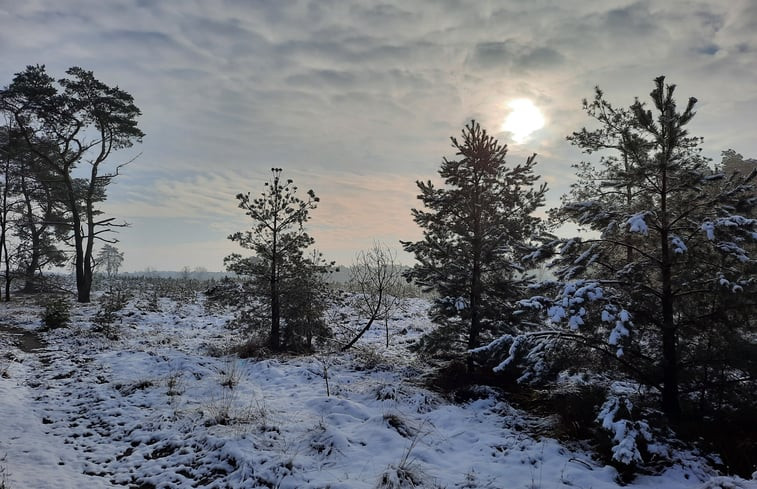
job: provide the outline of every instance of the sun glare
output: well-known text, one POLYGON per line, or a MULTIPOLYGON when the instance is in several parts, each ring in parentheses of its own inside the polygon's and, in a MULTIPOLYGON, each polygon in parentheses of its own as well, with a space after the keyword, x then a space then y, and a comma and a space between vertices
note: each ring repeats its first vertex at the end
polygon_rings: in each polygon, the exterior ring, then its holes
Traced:
POLYGON ((539 109, 528 99, 517 99, 508 103, 510 111, 502 125, 500 130, 512 133, 512 140, 517 144, 524 143, 532 133, 544 127, 545 120, 539 109))

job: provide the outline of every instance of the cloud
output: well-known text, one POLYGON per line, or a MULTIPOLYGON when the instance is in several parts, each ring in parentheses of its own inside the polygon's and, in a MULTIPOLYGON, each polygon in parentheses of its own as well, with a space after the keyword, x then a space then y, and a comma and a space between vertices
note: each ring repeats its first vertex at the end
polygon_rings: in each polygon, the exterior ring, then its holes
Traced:
POLYGON ((308 87, 316 86, 323 89, 348 89, 354 86, 357 76, 353 73, 337 70, 325 69, 323 70, 308 70, 307 72, 289 76, 286 80, 287 83, 295 86, 308 87))
POLYGON ((516 65, 526 69, 558 68, 565 60, 564 56, 556 50, 548 47, 540 47, 526 52, 519 56, 516 65))
MULTIPOLYGON (((694 95, 701 100, 691 133, 705 136, 708 154, 715 157, 728 146, 748 156, 757 155, 751 120, 757 107, 755 87, 757 68, 757 6, 750 0, 723 2, 713 0, 656 2, 619 0, 554 2, 547 0, 490 2, 450 1, 387 2, 200 0, 161 2, 145 0, 70 0, 64 5, 42 0, 5 3, 0 14, 0 85, 28 64, 45 63, 56 77, 72 64, 94 71, 94 75, 131 93, 144 114, 139 122, 147 137, 135 151, 144 153, 113 186, 109 210, 137 221, 158 216, 171 222, 172 234, 195 242, 198 236, 177 230, 198 222, 224 240, 226 231, 246 224, 233 199, 235 193, 262 183, 270 166, 282 167, 323 196, 323 206, 313 214, 318 240, 342 251, 375 235, 395 240, 415 231, 408 210, 415 203, 414 179, 434 176, 443 155, 450 156, 449 141, 473 116, 493 133, 502 125, 510 99, 529 98, 544 112, 548 123, 524 148, 512 149, 515 162, 534 150, 540 153, 541 169, 555 182, 549 198, 555 202, 572 181, 570 164, 582 158, 565 140, 565 135, 591 122, 580 111, 580 102, 599 84, 616 106, 631 104, 635 96, 646 97, 654 77, 665 73, 683 97, 694 95)), ((508 134, 495 134, 507 143, 508 134)))
POLYGON ((478 43, 467 60, 468 66, 484 70, 528 70, 557 69, 565 62, 565 57, 555 49, 548 47, 534 47, 523 45, 513 40, 489 42, 478 43))
POLYGON ((639 36, 647 36, 652 35, 660 28, 659 24, 655 21, 647 1, 633 3, 629 5, 612 9, 600 15, 601 23, 601 28, 611 33, 615 36, 629 35, 634 37, 639 36))

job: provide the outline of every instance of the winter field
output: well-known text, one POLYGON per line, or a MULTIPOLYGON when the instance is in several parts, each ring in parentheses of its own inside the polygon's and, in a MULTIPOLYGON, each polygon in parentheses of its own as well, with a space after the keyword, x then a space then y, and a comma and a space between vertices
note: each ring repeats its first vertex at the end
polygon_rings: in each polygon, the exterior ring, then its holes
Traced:
MULTIPOLYGON (((423 386, 427 368, 406 348, 431 326, 427 316, 428 302, 414 298, 388 323, 390 346, 386 348, 384 324, 377 324, 349 353, 324 353, 263 359, 243 359, 223 353, 242 339, 226 327, 232 312, 209 305, 201 292, 188 290, 163 296, 146 288, 129 294, 129 300, 106 327, 95 322, 99 303, 73 305, 70 326, 41 332, 40 306, 37 298, 21 297, 0 306, 0 488, 13 489, 133 487, 146 488, 440 488, 599 489, 619 487, 616 469, 601 463, 588 447, 560 442, 548 436, 550 419, 532 417, 510 405, 506 397, 490 388, 480 388, 473 400, 457 403, 423 386)), ((757 488, 757 481, 719 476, 705 454, 669 446, 674 463, 659 473, 637 476, 628 488, 757 488)), ((348 305, 333 306, 327 315, 333 330, 363 325, 348 305)))

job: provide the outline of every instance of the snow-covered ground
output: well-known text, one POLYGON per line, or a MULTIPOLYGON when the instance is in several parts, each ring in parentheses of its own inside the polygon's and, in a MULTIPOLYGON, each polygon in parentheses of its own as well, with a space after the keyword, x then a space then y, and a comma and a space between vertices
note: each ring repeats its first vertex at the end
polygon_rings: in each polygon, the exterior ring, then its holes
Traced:
MULTIPOLYGON (((429 327, 424 300, 414 300, 407 311, 389 323, 392 345, 385 349, 383 329, 378 325, 360 341, 361 349, 346 355, 341 353, 259 360, 243 360, 209 355, 236 338, 225 326, 229 314, 205 309, 201 295, 192 300, 160 300, 158 311, 148 311, 143 302, 133 300, 118 315, 118 340, 93 332, 90 320, 98 305, 75 306, 72 326, 42 334, 47 343, 45 350, 25 353, 12 346, 9 334, 0 335, 0 488, 12 489, 133 487, 138 488, 364 488, 387 487, 597 489, 618 487, 615 469, 597 463, 589 453, 572 450, 549 438, 535 438, 515 428, 524 425, 523 414, 493 397, 457 406, 418 385, 421 368, 404 346, 429 327)), ((658 476, 638 476, 629 488, 757 488, 757 482, 713 476, 715 472, 693 459, 658 476)), ((0 325, 34 330, 40 328, 39 307, 18 301, 0 305, 0 325)))

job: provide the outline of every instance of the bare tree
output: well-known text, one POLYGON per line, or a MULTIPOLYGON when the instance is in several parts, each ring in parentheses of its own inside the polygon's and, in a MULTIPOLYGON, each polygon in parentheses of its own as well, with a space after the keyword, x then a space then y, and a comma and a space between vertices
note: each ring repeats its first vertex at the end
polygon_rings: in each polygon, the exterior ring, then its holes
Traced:
POLYGON ((341 350, 347 351, 366 333, 377 320, 383 320, 386 333, 386 345, 389 345, 388 321, 392 314, 400 305, 405 294, 404 280, 396 260, 396 253, 380 243, 375 243, 370 250, 359 253, 350 269, 350 287, 357 293, 356 302, 356 308, 367 321, 365 325, 341 350))

